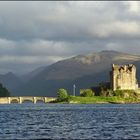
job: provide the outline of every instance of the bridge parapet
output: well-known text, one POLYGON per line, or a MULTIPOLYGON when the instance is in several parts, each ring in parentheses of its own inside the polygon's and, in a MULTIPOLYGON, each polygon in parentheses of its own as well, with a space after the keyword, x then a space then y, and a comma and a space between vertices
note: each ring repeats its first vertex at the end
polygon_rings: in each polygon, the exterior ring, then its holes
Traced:
POLYGON ((48 103, 52 101, 56 100, 56 98, 50 97, 43 97, 39 96, 41 97, 27 96, 20 96, 22 97, 18 96, 20 97, 16 96, 18 97, 0 97, 0 104, 11 104, 12 102, 16 102, 20 104, 21 104, 25 101, 30 101, 34 103, 35 105, 37 102, 38 101, 43 101, 44 103, 48 103))

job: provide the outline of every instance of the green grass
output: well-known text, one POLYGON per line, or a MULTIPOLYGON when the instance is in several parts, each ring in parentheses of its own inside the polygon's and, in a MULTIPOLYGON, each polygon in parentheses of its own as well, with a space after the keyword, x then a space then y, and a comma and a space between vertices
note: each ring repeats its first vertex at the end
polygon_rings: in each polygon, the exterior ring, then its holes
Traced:
POLYGON ((80 96, 67 96, 69 97, 65 100, 62 101, 64 102, 56 100, 56 103, 66 103, 87 104, 102 103, 140 103, 140 93, 136 91, 130 90, 117 90, 114 92, 113 90, 110 94, 106 93, 108 91, 104 91, 105 94, 104 94, 100 96, 87 97, 86 95, 86 97, 80 96), (105 95, 107 96, 102 96, 105 95))
POLYGON ((110 97, 97 96, 91 97, 86 97, 74 96, 70 96, 69 99, 69 101, 67 102, 72 103, 86 104, 99 103, 140 103, 140 99, 132 98, 124 98, 116 96, 110 97))

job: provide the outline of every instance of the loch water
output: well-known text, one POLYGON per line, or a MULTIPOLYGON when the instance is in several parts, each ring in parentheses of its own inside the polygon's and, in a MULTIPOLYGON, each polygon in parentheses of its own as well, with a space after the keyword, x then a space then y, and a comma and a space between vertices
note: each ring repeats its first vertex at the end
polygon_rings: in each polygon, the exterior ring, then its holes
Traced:
POLYGON ((140 139, 140 104, 49 104, 39 103, 35 104, 29 103, 25 103, 21 104, 10 104, 0 105, 0 139, 140 139))

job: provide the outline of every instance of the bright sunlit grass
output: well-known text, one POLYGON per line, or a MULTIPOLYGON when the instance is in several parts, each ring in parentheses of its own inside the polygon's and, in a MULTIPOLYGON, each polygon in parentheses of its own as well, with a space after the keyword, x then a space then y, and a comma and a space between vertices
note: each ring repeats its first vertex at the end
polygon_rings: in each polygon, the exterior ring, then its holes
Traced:
POLYGON ((96 96, 92 97, 86 97, 74 96, 70 96, 69 99, 69 103, 79 103, 83 104, 98 103, 129 103, 136 102, 140 102, 140 99, 132 98, 123 98, 115 96, 111 97, 96 96))

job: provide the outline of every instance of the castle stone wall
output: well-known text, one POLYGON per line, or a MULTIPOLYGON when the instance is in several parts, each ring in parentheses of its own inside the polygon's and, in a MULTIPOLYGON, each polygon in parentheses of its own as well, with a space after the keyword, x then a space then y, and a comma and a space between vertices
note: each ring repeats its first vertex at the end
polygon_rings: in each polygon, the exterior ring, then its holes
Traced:
POLYGON ((110 74, 111 86, 113 90, 118 90, 116 89, 125 90, 134 90, 138 89, 138 86, 136 76, 136 69, 135 65, 131 64, 125 65, 117 65, 113 64, 112 66, 112 70, 110 74))

